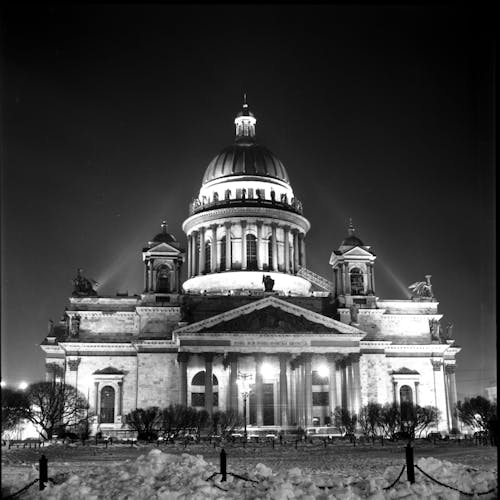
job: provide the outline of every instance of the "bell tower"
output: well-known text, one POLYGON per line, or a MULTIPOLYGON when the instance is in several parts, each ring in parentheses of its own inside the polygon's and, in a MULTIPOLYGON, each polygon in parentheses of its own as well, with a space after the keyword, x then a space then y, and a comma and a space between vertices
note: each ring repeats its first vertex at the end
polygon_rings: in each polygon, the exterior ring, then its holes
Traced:
POLYGON ((151 240, 143 250, 142 255, 143 261, 145 265, 144 274, 144 293, 157 294, 175 294, 180 293, 181 287, 181 282, 180 275, 185 252, 180 246, 173 235, 168 233, 166 221, 163 221, 161 225, 162 231, 151 240))
POLYGON ((338 250, 332 252, 329 262, 333 270, 333 276, 334 288, 333 293, 334 297, 338 302, 340 307, 349 307, 356 305, 361 308, 374 308, 376 305, 374 271, 375 254, 370 250, 371 247, 364 244, 355 234, 355 230, 351 220, 349 220, 348 235, 342 242, 338 250))

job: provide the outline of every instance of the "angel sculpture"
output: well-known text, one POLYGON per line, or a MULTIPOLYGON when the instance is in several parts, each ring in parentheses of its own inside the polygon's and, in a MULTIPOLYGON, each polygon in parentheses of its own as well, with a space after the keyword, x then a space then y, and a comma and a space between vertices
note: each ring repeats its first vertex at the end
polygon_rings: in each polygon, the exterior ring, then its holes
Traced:
POLYGON ((431 275, 426 275, 426 281, 422 281, 416 282, 412 284, 408 287, 412 294, 412 298, 417 300, 433 298, 432 286, 430 281, 431 275))

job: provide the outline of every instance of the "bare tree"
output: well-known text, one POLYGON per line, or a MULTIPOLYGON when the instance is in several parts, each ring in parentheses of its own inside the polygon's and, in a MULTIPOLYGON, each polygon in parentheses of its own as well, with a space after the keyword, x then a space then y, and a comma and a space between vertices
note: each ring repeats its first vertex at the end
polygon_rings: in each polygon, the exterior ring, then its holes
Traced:
POLYGON ((55 427, 64 427, 68 425, 76 424, 85 418, 85 413, 88 408, 88 404, 85 397, 74 387, 63 382, 49 381, 51 382, 38 382, 30 385, 26 391, 26 396, 29 406, 25 413, 26 418, 41 429, 39 432, 43 439, 52 439, 55 427))
POLYGON ((385 436, 390 439, 394 439, 396 432, 398 432, 400 428, 400 422, 401 416, 399 408, 396 403, 386 403, 382 408, 380 421, 380 425, 382 429, 385 436))
POLYGON ((430 406, 423 407, 409 403, 403 403, 400 408, 401 415, 400 418, 400 430, 406 434, 407 434, 409 440, 415 439, 415 437, 421 437, 421 434, 428 428, 437 424, 439 420, 439 412, 437 408, 430 406))
POLYGON ((473 398, 467 398, 462 402, 460 400, 457 404, 456 410, 458 418, 465 424, 483 431, 487 431, 490 425, 489 422, 496 420, 497 410, 497 405, 491 402, 487 399, 481 396, 478 396, 473 398))
POLYGON ((361 408, 358 421, 365 435, 372 438, 374 441, 377 434, 378 429, 380 429, 382 414, 382 407, 379 403, 371 402, 361 408))
POLYGON ((226 437, 235 431, 235 429, 240 428, 243 424, 243 420, 241 415, 237 411, 233 410, 229 410, 227 411, 222 411, 214 412, 212 416, 212 426, 214 435, 219 429, 222 437, 226 437))
POLYGON ((335 426, 340 428, 343 432, 349 434, 353 434, 355 430, 358 419, 358 417, 355 413, 351 412, 346 408, 336 407, 334 411, 333 415, 335 426))
POLYGON ((156 439, 159 430, 162 417, 162 413, 158 407, 149 407, 145 409, 139 408, 132 411, 125 416, 125 421, 129 427, 138 432, 138 439, 151 440, 156 439))

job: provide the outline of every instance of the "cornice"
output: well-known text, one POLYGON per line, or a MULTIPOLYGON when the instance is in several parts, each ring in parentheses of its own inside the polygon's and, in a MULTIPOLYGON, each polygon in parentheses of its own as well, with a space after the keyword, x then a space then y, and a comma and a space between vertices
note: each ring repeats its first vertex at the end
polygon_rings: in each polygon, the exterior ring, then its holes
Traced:
POLYGON ((271 222, 281 221, 279 222, 294 224, 307 233, 311 227, 309 221, 303 216, 295 213, 277 209, 265 207, 236 207, 232 208, 228 207, 208 211, 192 215, 184 221, 182 228, 185 233, 188 234, 199 226, 204 226, 210 223, 214 223, 217 219, 221 219, 221 224, 229 219, 235 218, 235 222, 242 218, 248 218, 250 217, 271 222))

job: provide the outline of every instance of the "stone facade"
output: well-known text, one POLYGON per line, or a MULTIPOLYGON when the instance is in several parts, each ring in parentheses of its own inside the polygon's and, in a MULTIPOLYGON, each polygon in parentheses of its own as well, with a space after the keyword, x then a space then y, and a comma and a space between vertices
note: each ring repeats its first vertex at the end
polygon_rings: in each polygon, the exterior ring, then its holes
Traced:
POLYGON ((403 396, 421 406, 436 406, 442 415, 438 427, 445 432, 456 426, 453 408, 456 403, 455 362, 459 348, 440 329, 441 314, 428 277, 413 289, 421 291, 408 300, 380 300, 375 293, 376 254, 358 238, 351 223, 346 237, 331 255, 332 281, 307 270, 305 238, 310 226, 292 189, 284 167, 274 155, 254 142, 256 119, 246 105, 235 120, 237 136, 234 145, 209 163, 198 198, 193 203, 183 227, 187 237, 186 249, 162 226, 162 231, 143 247, 144 283, 141 295, 108 297, 97 294, 79 269, 72 297, 59 324, 51 326, 41 346, 46 355, 47 377, 62 377, 88 398, 95 416, 95 429, 118 430, 127 428, 123 417, 133 409, 181 403, 212 412, 231 409, 243 412, 243 397, 237 381, 251 378, 247 417, 251 425, 287 428, 330 424, 333 410, 339 406, 357 412, 369 402, 400 403, 403 396), (181 284, 181 270, 187 260, 187 280, 181 284))

